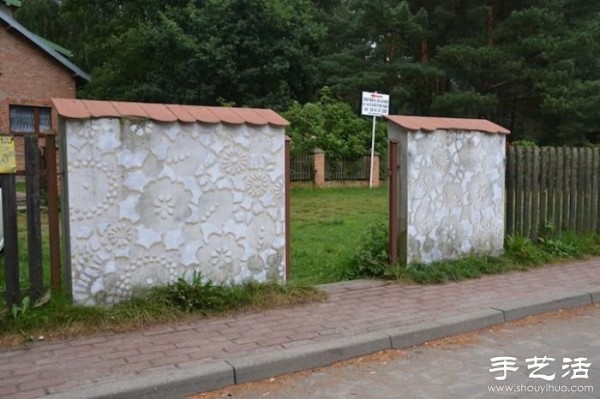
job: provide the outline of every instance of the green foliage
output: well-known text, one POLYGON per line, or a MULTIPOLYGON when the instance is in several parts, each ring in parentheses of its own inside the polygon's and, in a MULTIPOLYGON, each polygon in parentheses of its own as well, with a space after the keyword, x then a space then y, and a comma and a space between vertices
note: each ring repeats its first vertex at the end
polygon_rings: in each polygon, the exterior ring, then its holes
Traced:
POLYGON ((511 259, 515 264, 524 266, 531 265, 540 265, 551 261, 551 256, 540 249, 534 242, 527 238, 519 236, 508 236, 505 240, 505 255, 511 259))
POLYGON ((582 255, 578 248, 574 245, 557 238, 550 238, 540 237, 538 240, 542 247, 542 250, 547 253, 554 257, 561 258, 570 258, 579 257, 582 255))
POLYGON ((497 257, 477 255, 469 255, 457 260, 448 260, 436 262, 429 264, 411 264, 407 266, 388 264, 388 243, 387 226, 381 222, 370 227, 362 242, 358 247, 352 260, 348 265, 347 278, 355 278, 390 277, 401 280, 411 281, 422 284, 435 284, 479 277, 486 274, 495 274, 513 270, 524 270, 529 267, 541 265, 564 259, 580 258, 585 255, 596 255, 600 253, 600 236, 596 234, 581 235, 571 234, 562 234, 538 238, 535 242, 527 238, 510 236, 506 238, 504 255, 497 257))
POLYGON ((6 308, 0 315, 0 344, 7 341, 18 342, 36 340, 48 336, 63 337, 107 331, 129 331, 151 325, 169 322, 192 320, 208 315, 243 309, 251 310, 277 308, 324 300, 326 295, 312 287, 295 284, 279 285, 275 283, 264 284, 251 282, 237 286, 216 286, 207 282, 202 282, 197 274, 191 280, 182 279, 168 287, 158 287, 137 292, 133 299, 108 307, 94 307, 73 305, 68 294, 59 291, 53 293, 52 299, 48 293, 32 305, 27 297, 14 310, 6 308))
POLYGON ((388 243, 388 231, 387 224, 382 221, 371 226, 361 240, 354 256, 348 265, 347 274, 347 278, 351 279, 363 277, 382 277, 385 273, 388 263, 389 258, 388 243))
POLYGON ((528 140, 518 140, 513 142, 512 141, 512 145, 518 147, 529 147, 529 148, 533 147, 537 147, 537 145, 534 141, 528 140))
POLYGON ((452 260, 432 263, 427 265, 416 264, 394 270, 392 274, 397 278, 413 281, 420 284, 438 284, 453 281, 458 281, 466 279, 478 278, 485 274, 496 274, 504 272, 508 270, 506 263, 502 258, 498 258, 486 256, 476 256, 472 255, 458 260, 452 260))
POLYGON ((212 281, 203 281, 200 273, 194 272, 193 276, 189 280, 185 278, 180 278, 174 283, 167 286, 165 290, 166 297, 169 302, 187 312, 198 312, 205 314, 210 311, 215 311, 220 312, 226 310, 229 306, 225 292, 226 288, 213 285, 212 281))
POLYGON ((209 0, 205 1, 179 0, 174 1, 142 0, 119 1, 115 0, 64 0, 58 4, 51 0, 27 0, 19 14, 21 22, 36 32, 67 47, 75 53, 75 60, 83 69, 91 72, 92 81, 82 89, 80 96, 101 99, 186 103, 214 105, 225 102, 242 106, 269 107, 281 110, 289 107, 293 100, 306 101, 315 93, 317 71, 316 56, 325 28, 314 20, 315 8, 310 0, 286 1, 282 0, 230 1, 209 0), (50 6, 52 12, 47 18, 44 13, 50 6), (52 18, 52 27, 42 22, 52 18))
MULTIPOLYGON (((584 145, 600 142, 600 121, 597 110, 600 106, 600 2, 575 0, 537 0, 492 2, 488 0, 456 1, 388 0, 360 1, 210 0, 127 0, 24 0, 16 18, 34 32, 72 50, 76 64, 92 74, 92 82, 81 90, 80 96, 104 99, 272 107, 283 112, 297 102, 292 114, 305 112, 299 134, 308 141, 313 135, 324 141, 323 146, 339 147, 341 153, 355 151, 354 126, 343 125, 343 132, 327 137, 333 129, 317 130, 325 116, 313 106, 303 110, 304 103, 319 104, 318 88, 326 86, 356 114, 360 108, 360 91, 376 91, 391 94, 391 113, 487 118, 510 129, 515 140, 527 139, 543 145, 554 144, 584 145)), ((307 142, 297 141, 295 147, 310 147, 307 142)), ((362 135, 357 142, 364 145, 362 135)))
MULTIPOLYGON (((296 101, 283 115, 291 124, 286 131, 292 140, 292 151, 302 153, 311 153, 314 149, 318 148, 326 152, 331 157, 349 158, 361 156, 370 153, 372 133, 372 120, 361 118, 352 110, 350 105, 331 96, 330 88, 325 87, 321 91, 320 101, 316 103, 308 103, 301 105, 296 101)), ((384 123, 379 122, 376 134, 376 151, 383 156, 387 153, 387 136, 384 123)))
POLYGON ((25 317, 25 316, 28 312, 30 308, 30 297, 26 296, 21 302, 21 304, 13 304, 11 308, 11 314, 13 318, 13 319, 18 320, 17 319, 25 317))

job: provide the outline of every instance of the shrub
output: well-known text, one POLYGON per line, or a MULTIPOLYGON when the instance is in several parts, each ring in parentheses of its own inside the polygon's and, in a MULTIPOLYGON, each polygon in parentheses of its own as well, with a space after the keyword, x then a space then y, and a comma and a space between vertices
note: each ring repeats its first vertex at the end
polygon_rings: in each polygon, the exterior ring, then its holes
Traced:
POLYGON ((388 247, 388 228, 385 222, 380 221, 372 225, 364 236, 355 254, 350 261, 346 273, 346 277, 350 279, 365 277, 380 277, 384 276, 388 263, 389 256, 388 247))

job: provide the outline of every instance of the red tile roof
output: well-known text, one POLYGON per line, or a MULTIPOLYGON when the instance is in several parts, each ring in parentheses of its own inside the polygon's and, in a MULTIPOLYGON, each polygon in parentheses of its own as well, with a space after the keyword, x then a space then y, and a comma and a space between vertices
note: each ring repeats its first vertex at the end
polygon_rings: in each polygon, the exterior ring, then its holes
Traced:
POLYGON ((416 131, 420 130, 425 131, 448 130, 473 131, 478 131, 487 133, 510 134, 510 131, 488 120, 482 119, 447 118, 415 116, 388 115, 384 117, 394 123, 410 131, 416 131))
POLYGON ((165 104, 86 100, 53 98, 52 102, 58 114, 63 117, 73 119, 82 119, 106 117, 120 117, 124 116, 146 118, 161 122, 173 122, 178 121, 187 123, 196 122, 208 123, 247 124, 261 126, 269 124, 274 126, 285 127, 290 123, 271 109, 217 107, 165 104))

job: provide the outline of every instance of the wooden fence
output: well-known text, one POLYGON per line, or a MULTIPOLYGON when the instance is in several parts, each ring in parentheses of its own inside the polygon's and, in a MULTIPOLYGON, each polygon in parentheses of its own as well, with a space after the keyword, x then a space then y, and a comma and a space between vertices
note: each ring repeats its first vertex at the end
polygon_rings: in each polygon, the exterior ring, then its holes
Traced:
POLYGON ((600 232, 600 149, 556 147, 509 147, 507 153, 506 184, 506 235, 519 235, 535 238, 548 229, 553 231, 600 232))
MULTIPOLYGON (((5 251, 3 260, 4 272, 4 281, 0 281, 0 292, 3 284, 6 303, 9 308, 14 304, 20 304, 23 296, 23 289, 27 290, 27 295, 33 302, 42 296, 43 292, 46 287, 44 283, 44 258, 42 250, 40 178, 41 161, 38 144, 39 134, 33 133, 23 134, 24 146, 26 198, 26 254, 27 272, 22 264, 19 247, 24 242, 19 242, 19 232, 17 212, 16 179, 15 174, 0 174, 0 185, 2 189, 2 206, 0 210, 3 214, 5 251)), ((56 135, 52 132, 44 134, 46 148, 53 150, 48 150, 45 159, 45 167, 46 171, 44 184, 47 189, 48 223, 50 271, 51 284, 53 289, 60 289, 62 283, 60 261, 60 238, 59 234, 56 153, 53 149, 56 147, 56 135)))

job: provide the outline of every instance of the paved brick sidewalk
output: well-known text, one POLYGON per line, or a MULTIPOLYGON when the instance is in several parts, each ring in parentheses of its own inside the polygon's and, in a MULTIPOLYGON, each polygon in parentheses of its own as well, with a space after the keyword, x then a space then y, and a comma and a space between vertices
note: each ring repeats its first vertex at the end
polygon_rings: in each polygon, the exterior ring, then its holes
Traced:
POLYGON ((330 296, 326 302, 293 308, 243 314, 228 317, 207 319, 192 323, 162 326, 133 333, 104 335, 53 342, 40 342, 0 351, 0 398, 35 398, 50 394, 72 391, 97 382, 106 382, 116 377, 138 376, 159 371, 182 370, 197 367, 203 363, 235 356, 272 352, 286 348, 299 347, 361 334, 474 313, 492 308, 540 299, 558 297, 574 293, 595 293, 596 298, 600 292, 600 257, 590 260, 535 269, 524 273, 513 273, 436 286, 406 286, 376 281, 359 281, 333 284, 322 287, 330 296))

